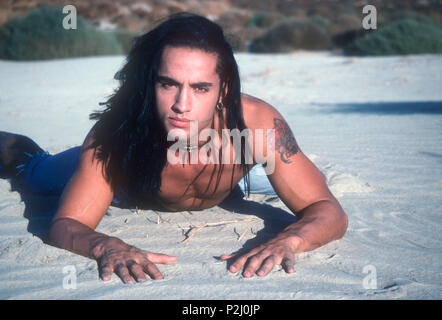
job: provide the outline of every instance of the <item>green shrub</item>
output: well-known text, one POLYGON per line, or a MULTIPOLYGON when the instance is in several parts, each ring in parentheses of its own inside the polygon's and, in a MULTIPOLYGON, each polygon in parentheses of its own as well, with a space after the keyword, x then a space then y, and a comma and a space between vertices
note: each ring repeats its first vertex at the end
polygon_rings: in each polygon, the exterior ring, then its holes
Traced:
POLYGON ((289 52, 300 49, 307 50, 326 50, 330 48, 330 39, 325 30, 319 27, 316 22, 309 20, 286 19, 272 27, 259 37, 254 39, 249 45, 249 51, 256 53, 274 53, 289 52))
POLYGON ((258 12, 251 18, 250 18, 246 25, 246 27, 264 27, 264 21, 267 15, 267 13, 265 12, 258 12))
POLYGON ((85 56, 108 55, 118 55, 123 53, 122 47, 116 38, 112 33, 100 30, 95 27, 89 22, 81 17, 77 13, 77 29, 64 29, 62 23, 65 16, 61 8, 48 6, 44 5, 37 8, 25 16, 16 18, 9 21, 0 27, 0 59, 21 60, 39 60, 85 56))
POLYGON ((405 18, 393 22, 379 28, 378 30, 371 32, 363 38, 356 41, 345 48, 344 52, 349 55, 368 56, 403 55, 412 54, 435 53, 442 53, 442 26, 438 21, 434 21, 430 19, 421 19, 405 18))
POLYGON ((327 29, 328 25, 329 27, 330 22, 329 20, 325 18, 320 15, 314 15, 309 18, 319 26, 324 29, 327 29))
POLYGON ((285 19, 285 18, 286 17, 279 13, 275 12, 266 12, 260 11, 256 13, 247 21, 246 26, 248 28, 268 28, 285 19))
POLYGON ((383 26, 389 24, 387 23, 395 22, 400 20, 409 19, 415 20, 422 23, 426 24, 430 24, 439 27, 441 27, 441 23, 437 20, 428 15, 414 11, 406 10, 398 10, 400 11, 395 11, 389 14, 384 15, 384 18, 382 18, 378 19, 378 26, 383 26))

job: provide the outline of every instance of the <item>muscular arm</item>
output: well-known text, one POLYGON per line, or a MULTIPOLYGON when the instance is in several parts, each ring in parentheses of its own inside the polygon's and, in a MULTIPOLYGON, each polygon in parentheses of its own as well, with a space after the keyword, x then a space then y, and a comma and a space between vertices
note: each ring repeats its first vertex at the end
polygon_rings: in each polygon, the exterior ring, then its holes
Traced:
POLYGON ((95 231, 77 220, 70 218, 60 218, 53 221, 50 229, 45 240, 45 243, 93 259, 98 259, 100 256, 102 245, 100 245, 111 238, 104 234, 95 231))
POLYGON ((299 217, 298 221, 287 228, 283 231, 297 236, 297 251, 301 252, 315 249, 331 241, 343 237, 347 227, 347 217, 339 203, 329 190, 324 177, 314 165, 300 150, 291 130, 283 118, 275 114, 273 119, 275 132, 275 172, 268 177, 282 201, 299 217))
MULTIPOLYGON (((261 276, 268 274, 276 264, 281 264, 288 273, 294 272, 294 253, 313 250, 331 241, 341 238, 345 233, 347 226, 347 217, 339 203, 328 189, 325 178, 315 166, 301 151, 289 127, 284 119, 274 108, 259 100, 248 101, 250 112, 246 123, 248 127, 266 129, 274 129, 274 138, 264 142, 263 150, 274 149, 274 162, 262 164, 273 169, 268 177, 278 195, 291 211, 297 215, 298 220, 287 227, 274 238, 244 255, 238 257, 234 255, 223 255, 223 259, 236 258, 235 262, 231 265, 230 270, 235 273, 244 267, 244 276, 248 277, 256 273, 261 276), (271 144, 269 149, 266 144, 271 144), (252 114, 262 116, 257 117, 252 114)), ((244 115, 247 117, 247 110, 244 115)))
POLYGON ((93 149, 86 150, 87 145, 92 141, 87 139, 83 145, 78 168, 65 188, 61 198, 60 205, 52 221, 51 227, 47 236, 46 242, 51 245, 59 247, 90 258, 97 258, 96 254, 93 249, 104 239, 109 238, 106 235, 95 232, 94 230, 105 213, 109 206, 112 199, 113 193, 109 185, 101 174, 101 163, 94 159, 93 149))
POLYGON ((121 240, 95 231, 96 228, 112 201, 113 193, 109 184, 103 176, 101 163, 94 156, 93 149, 85 149, 92 140, 86 139, 82 149, 79 167, 64 190, 58 210, 52 221, 51 227, 46 238, 46 243, 98 261, 100 277, 105 281, 110 279, 110 275, 114 272, 126 283, 146 280, 144 273, 148 273, 153 279, 161 279, 162 275, 154 263, 172 263, 176 261, 176 257, 168 256, 144 251, 127 244, 121 240))

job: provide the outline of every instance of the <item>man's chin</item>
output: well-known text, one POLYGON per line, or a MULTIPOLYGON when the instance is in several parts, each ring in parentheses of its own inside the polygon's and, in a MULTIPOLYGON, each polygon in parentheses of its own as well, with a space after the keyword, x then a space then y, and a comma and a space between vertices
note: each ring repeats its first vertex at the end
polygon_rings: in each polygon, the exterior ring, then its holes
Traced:
POLYGON ((193 124, 192 126, 188 127, 179 127, 172 125, 174 124, 166 123, 165 128, 166 128, 167 136, 168 141, 179 141, 184 142, 188 145, 198 144, 199 135, 198 126, 198 125, 193 124))
POLYGON ((185 128, 168 127, 166 128, 168 141, 189 141, 190 139, 190 135, 189 130, 185 128))

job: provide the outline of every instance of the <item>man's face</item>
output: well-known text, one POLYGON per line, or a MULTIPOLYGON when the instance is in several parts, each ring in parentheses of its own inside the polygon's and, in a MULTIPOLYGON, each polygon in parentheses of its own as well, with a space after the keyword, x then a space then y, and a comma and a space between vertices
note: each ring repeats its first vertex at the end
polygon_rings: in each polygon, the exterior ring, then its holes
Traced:
POLYGON ((184 130, 188 139, 190 136, 190 125, 191 121, 198 124, 198 132, 211 126, 215 111, 215 107, 220 100, 220 78, 216 71, 217 61, 217 55, 214 53, 208 53, 198 49, 166 46, 163 52, 155 86, 157 109, 160 121, 162 122, 167 132, 177 128, 184 130))

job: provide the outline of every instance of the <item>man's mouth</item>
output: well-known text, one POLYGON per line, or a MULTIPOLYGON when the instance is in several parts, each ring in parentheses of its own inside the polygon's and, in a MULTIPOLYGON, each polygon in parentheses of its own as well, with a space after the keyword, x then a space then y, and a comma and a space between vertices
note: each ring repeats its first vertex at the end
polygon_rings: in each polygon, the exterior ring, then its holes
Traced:
POLYGON ((191 121, 190 119, 175 117, 169 117, 169 120, 172 125, 176 127, 182 127, 180 128, 186 127, 190 127, 191 121))

